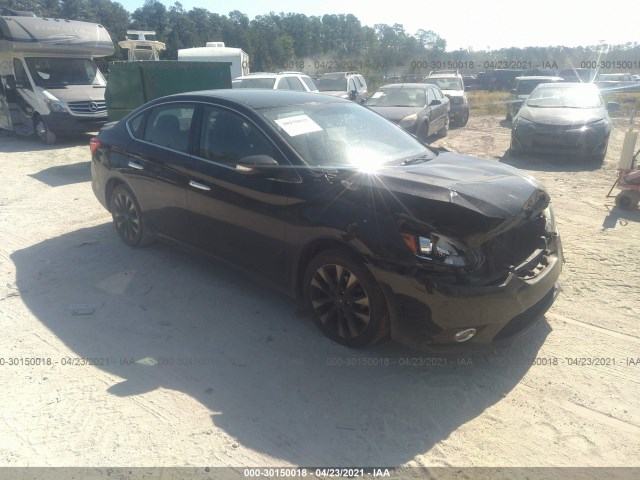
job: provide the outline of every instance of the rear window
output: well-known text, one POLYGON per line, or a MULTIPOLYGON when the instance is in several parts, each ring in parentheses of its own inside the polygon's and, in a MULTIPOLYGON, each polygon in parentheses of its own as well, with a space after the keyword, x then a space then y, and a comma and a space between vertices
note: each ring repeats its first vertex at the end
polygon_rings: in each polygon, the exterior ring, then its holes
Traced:
POLYGON ((247 78, 243 79, 235 79, 231 87, 236 88, 246 88, 269 89, 273 89, 275 82, 275 78, 247 78))

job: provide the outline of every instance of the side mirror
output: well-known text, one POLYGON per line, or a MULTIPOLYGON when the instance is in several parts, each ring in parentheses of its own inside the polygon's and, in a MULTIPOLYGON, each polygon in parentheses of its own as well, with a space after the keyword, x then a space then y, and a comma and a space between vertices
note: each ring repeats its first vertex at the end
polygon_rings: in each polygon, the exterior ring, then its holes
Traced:
POLYGON ((440 105, 442 103, 441 101, 437 99, 434 99, 430 102, 429 106, 433 106, 440 105))
POLYGON ((617 102, 608 102, 607 105, 607 110, 613 112, 615 112, 620 109, 620 104, 617 102))
POLYGON ((273 158, 267 155, 250 155, 240 159, 236 165, 236 171, 248 175, 264 178, 274 178, 282 176, 282 170, 277 161, 273 158))

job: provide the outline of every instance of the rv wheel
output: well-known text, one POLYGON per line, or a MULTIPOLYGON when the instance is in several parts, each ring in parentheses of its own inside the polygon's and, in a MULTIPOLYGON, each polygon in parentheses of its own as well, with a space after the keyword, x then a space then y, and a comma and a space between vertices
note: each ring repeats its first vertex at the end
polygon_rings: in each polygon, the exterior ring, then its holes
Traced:
POLYGON ((36 134, 42 142, 48 145, 55 144, 56 140, 56 136, 49 128, 42 118, 38 116, 34 122, 34 129, 36 134))

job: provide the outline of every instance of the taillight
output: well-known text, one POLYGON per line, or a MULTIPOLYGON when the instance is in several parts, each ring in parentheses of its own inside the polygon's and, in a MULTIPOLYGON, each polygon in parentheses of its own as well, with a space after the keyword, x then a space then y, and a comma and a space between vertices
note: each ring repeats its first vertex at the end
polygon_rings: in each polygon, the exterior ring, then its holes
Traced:
POLYGON ((90 149, 92 156, 95 155, 96 152, 99 147, 100 147, 101 143, 96 137, 90 139, 90 149))

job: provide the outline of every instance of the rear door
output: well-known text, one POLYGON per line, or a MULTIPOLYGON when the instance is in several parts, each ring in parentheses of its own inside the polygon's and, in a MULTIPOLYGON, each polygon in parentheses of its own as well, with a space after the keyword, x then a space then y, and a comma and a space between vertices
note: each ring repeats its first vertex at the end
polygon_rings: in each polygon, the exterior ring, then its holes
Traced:
POLYGON ((182 241, 186 240, 185 230, 186 224, 186 209, 187 165, 190 155, 196 106, 192 103, 174 102, 156 106, 142 113, 128 122, 128 128, 134 139, 122 171, 128 183, 136 195, 144 213, 145 218, 158 233, 182 241))

